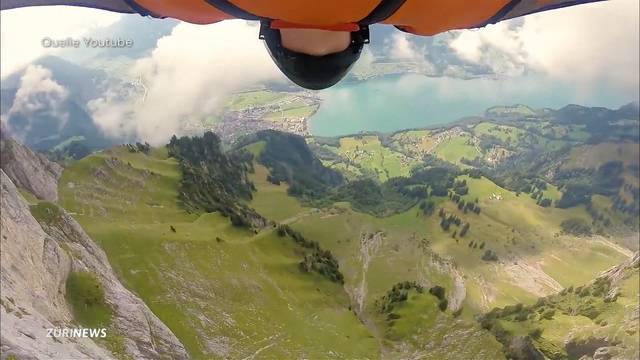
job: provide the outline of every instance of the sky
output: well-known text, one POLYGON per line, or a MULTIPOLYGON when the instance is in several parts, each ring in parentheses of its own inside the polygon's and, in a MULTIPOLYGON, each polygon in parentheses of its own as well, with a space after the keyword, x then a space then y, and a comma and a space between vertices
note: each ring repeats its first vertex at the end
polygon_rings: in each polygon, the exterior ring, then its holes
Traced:
POLYGON ((76 7, 54 6, 52 7, 37 7, 7 10, 0 13, 0 76, 4 77, 26 65, 39 57, 56 51, 52 48, 47 49, 42 46, 42 39, 48 37, 55 39, 64 39, 68 37, 78 37, 89 33, 93 30, 110 25, 119 20, 122 15, 98 10, 76 7))
POLYGON ((640 27, 639 26, 640 2, 636 0, 612 0, 567 8, 524 17, 522 23, 518 25, 518 20, 503 22, 477 31, 460 32, 450 45, 461 58, 477 63, 485 64, 499 71, 517 73, 526 69, 540 72, 562 80, 584 84, 584 86, 597 86, 604 82, 633 93, 638 93, 640 27))
MULTIPOLYGON (((286 81, 271 61, 257 35, 257 25, 235 20, 206 26, 179 23, 169 35, 158 40, 156 47, 148 56, 138 59, 128 71, 132 79, 142 78, 146 89, 144 99, 122 96, 122 89, 107 89, 102 95, 86 104, 95 121, 106 133, 114 136, 133 135, 153 143, 161 143, 178 130, 183 120, 198 120, 211 115, 221 108, 229 94, 268 81, 286 81)), ((486 67, 499 76, 514 77, 533 72, 560 82, 576 84, 576 88, 588 91, 603 84, 634 97, 638 97, 639 77, 639 0, 611 0, 577 6, 533 15, 488 26, 481 29, 450 32, 444 41, 454 55, 466 63, 486 67)), ((18 9, 1 12, 0 73, 3 77, 25 67, 42 55, 53 54, 60 50, 43 48, 41 41, 46 37, 56 39, 77 38, 115 23, 124 15, 89 9, 57 6, 59 7, 18 9)), ((21 83, 28 87, 20 92, 38 99, 38 91, 45 91, 49 101, 65 97, 66 90, 53 83, 45 69, 30 68, 21 83), (36 79, 45 84, 35 84, 36 79)), ((419 61, 424 58, 425 48, 419 48, 410 41, 412 36, 399 32, 391 37, 390 57, 398 60, 419 61)), ((376 59, 366 50, 360 66, 366 66, 376 59)))

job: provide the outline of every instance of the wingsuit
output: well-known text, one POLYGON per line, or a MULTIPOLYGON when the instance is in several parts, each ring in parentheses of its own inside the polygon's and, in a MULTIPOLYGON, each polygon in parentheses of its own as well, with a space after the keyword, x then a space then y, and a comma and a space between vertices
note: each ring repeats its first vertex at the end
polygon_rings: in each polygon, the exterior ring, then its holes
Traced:
POLYGON ((377 23, 392 25, 401 31, 417 35, 430 36, 449 30, 476 28, 508 19, 548 10, 591 2, 594 0, 427 0, 3 0, 0 6, 2 10, 19 7, 45 5, 67 5, 88 7, 124 13, 133 13, 156 18, 172 18, 195 24, 209 24, 230 19, 240 19, 261 21, 260 38, 266 40, 269 52, 280 69, 292 80, 303 87, 319 89, 333 85, 343 77, 359 57, 363 44, 369 43, 368 26, 377 23), (281 45, 279 28, 300 29, 313 29, 333 31, 347 31, 352 34, 351 45, 341 52, 322 56, 312 56, 291 51, 281 45))

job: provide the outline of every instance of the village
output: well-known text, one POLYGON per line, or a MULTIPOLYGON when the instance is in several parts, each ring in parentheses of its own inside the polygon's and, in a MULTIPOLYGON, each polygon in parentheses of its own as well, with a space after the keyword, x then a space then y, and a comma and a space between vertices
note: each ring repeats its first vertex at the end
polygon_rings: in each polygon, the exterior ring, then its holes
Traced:
POLYGON ((253 104, 239 109, 233 108, 225 108, 221 120, 216 122, 208 129, 217 133, 229 143, 233 143, 241 136, 263 130, 272 129, 304 136, 310 135, 308 120, 317 110, 321 101, 312 93, 304 91, 291 94, 287 93, 274 101, 253 104))

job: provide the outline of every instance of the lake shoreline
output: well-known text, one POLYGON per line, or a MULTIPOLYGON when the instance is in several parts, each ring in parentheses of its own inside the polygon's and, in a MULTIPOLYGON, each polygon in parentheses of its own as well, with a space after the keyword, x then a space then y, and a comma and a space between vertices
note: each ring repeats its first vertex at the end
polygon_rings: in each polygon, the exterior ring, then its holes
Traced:
POLYGON ((536 75, 497 79, 493 77, 482 77, 467 79, 443 77, 434 77, 418 74, 391 74, 364 81, 348 81, 319 93, 320 105, 314 114, 305 119, 311 136, 334 137, 365 133, 376 133, 389 134, 410 129, 429 129, 449 127, 471 119, 482 117, 486 110, 497 105, 510 106, 523 103, 534 109, 549 108, 559 108, 569 104, 615 108, 627 102, 618 99, 629 99, 628 94, 620 94, 605 86, 590 94, 582 94, 575 84, 564 84, 536 75))

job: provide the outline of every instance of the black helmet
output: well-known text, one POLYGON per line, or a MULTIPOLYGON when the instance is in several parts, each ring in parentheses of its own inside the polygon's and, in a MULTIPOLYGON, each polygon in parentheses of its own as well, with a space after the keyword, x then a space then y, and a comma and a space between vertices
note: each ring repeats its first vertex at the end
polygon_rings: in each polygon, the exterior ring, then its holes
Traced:
POLYGON ((283 47, 281 43, 280 30, 270 28, 270 21, 261 21, 260 38, 264 40, 269 53, 278 67, 291 81, 304 88, 315 90, 321 90, 332 86, 341 80, 359 58, 365 43, 369 43, 369 31, 367 26, 361 26, 359 31, 351 32, 351 43, 344 51, 322 56, 315 56, 292 51, 283 47))

